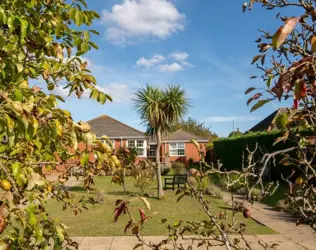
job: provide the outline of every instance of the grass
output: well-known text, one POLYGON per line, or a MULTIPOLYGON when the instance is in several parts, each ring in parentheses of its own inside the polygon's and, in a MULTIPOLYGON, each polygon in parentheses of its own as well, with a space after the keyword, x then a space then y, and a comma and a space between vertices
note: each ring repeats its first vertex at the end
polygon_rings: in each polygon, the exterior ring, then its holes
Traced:
POLYGON ((285 198, 287 193, 288 193, 288 188, 287 184, 283 183, 280 183, 279 187, 277 189, 274 193, 273 195, 264 197, 261 201, 263 203, 268 205, 272 207, 275 207, 278 201, 283 199, 285 198))
MULTIPOLYGON (((89 204, 89 210, 75 216, 71 210, 62 211, 62 206, 53 199, 48 202, 47 208, 51 215, 65 224, 68 228, 68 233, 72 236, 119 236, 124 235, 124 229, 128 221, 127 215, 122 215, 115 224, 113 223, 114 203, 116 199, 133 199, 133 197, 141 195, 138 190, 134 187, 132 178, 127 178, 127 188, 130 192, 128 195, 122 191, 122 187, 110 183, 111 177, 96 177, 96 187, 97 189, 106 191, 105 203, 93 206, 89 204)), ((165 191, 166 197, 166 201, 160 201, 154 198, 148 198, 151 205, 151 211, 145 212, 150 215, 157 212, 153 217, 146 225, 142 233, 144 235, 168 235, 168 230, 161 223, 161 219, 166 218, 170 224, 178 220, 188 221, 192 220, 196 221, 206 219, 207 218, 200 205, 195 198, 185 197, 179 202, 176 202, 176 198, 175 193, 171 190, 165 191)), ((276 233, 271 229, 264 226, 251 219, 247 219, 243 218, 242 214, 238 213, 236 217, 237 221, 245 223, 247 226, 246 233, 251 234, 271 234, 276 233)), ((209 197, 210 205, 216 213, 220 210, 228 209, 228 216, 231 217, 231 212, 226 204, 222 200, 209 197)), ((139 218, 138 207, 144 207, 142 202, 136 198, 131 204, 131 211, 136 218, 139 218)), ((89 196, 94 196, 94 194, 86 194, 81 186, 71 188, 71 192, 76 194, 79 198, 85 195, 85 200, 89 196)), ((154 185, 147 192, 153 196, 156 194, 154 185)))

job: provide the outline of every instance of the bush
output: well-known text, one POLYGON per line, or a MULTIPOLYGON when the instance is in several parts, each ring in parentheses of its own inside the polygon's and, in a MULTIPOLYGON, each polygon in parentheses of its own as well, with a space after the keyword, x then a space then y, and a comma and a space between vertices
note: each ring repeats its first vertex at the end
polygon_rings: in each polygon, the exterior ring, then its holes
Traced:
POLYGON ((262 194, 260 189, 254 188, 251 190, 251 199, 253 200, 260 201, 262 198, 262 194))
POLYGON ((101 204, 103 204, 105 202, 105 198, 106 192, 103 190, 96 190, 95 197, 95 201, 101 204))
POLYGON ((240 178, 241 177, 237 174, 233 173, 229 175, 229 177, 225 176, 227 175, 222 175, 219 179, 219 185, 227 190, 227 183, 234 183, 233 185, 228 187, 228 190, 234 192, 235 192, 243 187, 245 187, 247 183, 247 181, 244 177, 240 178))
POLYGON ((164 176, 169 174, 171 169, 171 168, 165 165, 162 165, 161 168, 161 175, 164 176))
MULTIPOLYGON (((248 147, 250 150, 254 150, 256 143, 262 148, 264 149, 264 152, 269 153, 273 152, 287 148, 291 147, 295 144, 290 139, 285 143, 280 143, 273 145, 276 139, 282 135, 282 132, 278 131, 273 132, 265 132, 249 133, 245 135, 238 137, 226 138, 213 141, 214 147, 214 152, 217 160, 218 160, 223 164, 223 168, 227 170, 240 170, 242 167, 242 156, 244 153, 244 159, 246 159, 248 155, 245 149, 248 147)), ((281 180, 281 174, 287 176, 291 174, 291 168, 287 168, 280 164, 279 163, 283 156, 277 156, 276 161, 277 165, 271 169, 271 176, 273 180, 281 180)), ((263 155, 258 151, 256 155, 255 154, 255 159, 260 159, 263 155)))
POLYGON ((186 171, 185 164, 181 162, 174 162, 172 165, 172 170, 173 170, 175 174, 185 174, 187 170, 186 171))
POLYGON ((151 185, 152 185, 156 178, 156 171, 154 167, 152 162, 147 161, 143 161, 142 163, 134 167, 133 172, 134 182, 134 186, 141 189, 142 193, 143 192, 151 185))
POLYGON ((205 191, 206 194, 213 196, 217 198, 221 199, 223 198, 223 194, 221 189, 215 185, 213 184, 209 184, 209 185, 205 191))

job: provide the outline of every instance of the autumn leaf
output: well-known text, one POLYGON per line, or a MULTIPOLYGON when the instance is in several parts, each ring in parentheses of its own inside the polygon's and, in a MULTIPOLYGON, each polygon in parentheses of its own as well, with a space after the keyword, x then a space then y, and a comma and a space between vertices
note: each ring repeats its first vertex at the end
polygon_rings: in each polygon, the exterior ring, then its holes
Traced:
POLYGON ((252 101, 257 99, 261 97, 263 95, 261 93, 257 93, 251 97, 247 102, 247 105, 249 105, 252 101))
POLYGON ((293 30, 299 21, 301 19, 298 17, 293 17, 295 18, 291 18, 286 21, 284 26, 281 26, 273 36, 272 39, 272 47, 276 50, 283 44, 287 37, 293 30))
POLYGON ((142 201, 148 210, 150 210, 150 206, 151 208, 150 204, 147 199, 143 197, 139 197, 142 201))
POLYGON ((252 87, 248 88, 245 92, 245 96, 246 95, 256 89, 257 88, 252 87))
POLYGON ((256 55, 253 59, 251 64, 253 64, 260 59, 263 55, 261 53, 260 55, 256 55))
POLYGON ((314 37, 311 37, 311 50, 314 54, 316 51, 316 36, 312 36, 314 37))
POLYGON ((252 112, 259 108, 265 104, 269 102, 269 100, 260 100, 252 107, 250 112, 252 112))

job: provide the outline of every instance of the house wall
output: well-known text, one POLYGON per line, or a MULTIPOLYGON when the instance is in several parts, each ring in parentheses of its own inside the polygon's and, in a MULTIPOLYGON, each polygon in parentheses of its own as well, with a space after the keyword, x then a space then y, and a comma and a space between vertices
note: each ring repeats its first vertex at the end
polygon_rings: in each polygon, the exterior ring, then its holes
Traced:
MULTIPOLYGON (((170 163, 176 162, 178 161, 182 162, 188 166, 191 159, 194 162, 201 160, 198 152, 194 144, 190 142, 186 142, 185 145, 185 156, 169 156, 170 163)), ((164 162, 165 153, 168 153, 169 155, 169 143, 163 143, 162 146, 162 152, 163 160, 164 162)), ((206 143, 200 143, 205 156, 206 150, 206 143)))
MULTIPOLYGON (((185 142, 185 156, 169 156, 169 160, 171 164, 178 161, 182 162, 187 166, 188 166, 191 159, 195 162, 200 160, 199 154, 196 148, 193 143, 189 142, 185 142)), ((62 166, 58 166, 58 171, 55 170, 49 171, 44 167, 43 168, 43 172, 46 174, 60 174, 65 171, 66 167, 71 167, 76 165, 75 161, 73 165, 62 166)), ((164 163, 166 162, 165 154, 168 153, 169 155, 169 143, 162 143, 161 152, 161 162, 164 163)), ((126 144, 127 139, 114 139, 115 149, 118 149, 121 145, 126 148, 127 142, 126 144)), ((81 142, 78 146, 78 150, 82 151, 85 149, 85 144, 81 142)), ((146 159, 148 158, 146 157, 137 157, 136 162, 137 163, 146 159)), ((200 143, 203 149, 204 155, 206 152, 206 143, 200 143)), ((91 162, 94 160, 94 154, 90 152, 89 158, 91 162)))

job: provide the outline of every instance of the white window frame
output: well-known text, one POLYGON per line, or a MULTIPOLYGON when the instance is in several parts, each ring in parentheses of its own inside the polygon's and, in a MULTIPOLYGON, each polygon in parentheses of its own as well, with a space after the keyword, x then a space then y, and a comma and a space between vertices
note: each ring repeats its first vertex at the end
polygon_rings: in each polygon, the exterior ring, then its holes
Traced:
POLYGON ((139 140, 135 139, 137 140, 127 140, 126 142, 126 146, 129 147, 130 147, 129 144, 129 142, 133 141, 135 145, 136 146, 132 146, 137 149, 135 150, 139 149, 143 149, 143 153, 142 155, 138 154, 138 157, 145 157, 147 156, 146 149, 146 140, 138 139, 139 140), (141 141, 143 142, 143 146, 142 147, 138 146, 137 145, 137 141, 141 141))
POLYGON ((150 146, 149 144, 148 157, 155 157, 156 156, 156 152, 157 146, 156 144, 151 144, 150 146), (152 152, 151 147, 154 146, 155 147, 154 152, 153 156, 150 152, 152 152))
POLYGON ((115 140, 101 140, 102 143, 105 143, 113 149, 115 149, 115 140), (111 141, 112 145, 112 146, 107 142, 111 141))
POLYGON ((183 142, 176 142, 174 143, 169 143, 169 155, 172 156, 185 156, 185 143, 183 142), (179 150, 183 150, 184 152, 184 154, 179 154, 179 150), (171 148, 173 147, 170 145, 175 145, 175 148, 171 148), (178 146, 182 145, 181 146, 181 147, 178 146), (176 153, 174 152, 175 150, 176 152, 176 153), (183 144, 183 148, 182 146, 183 144))

